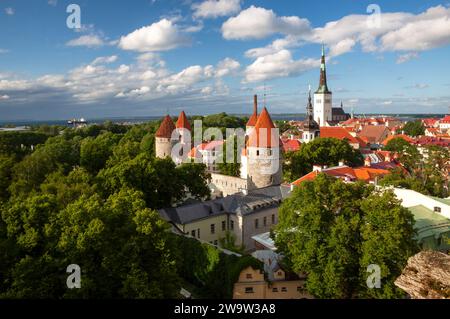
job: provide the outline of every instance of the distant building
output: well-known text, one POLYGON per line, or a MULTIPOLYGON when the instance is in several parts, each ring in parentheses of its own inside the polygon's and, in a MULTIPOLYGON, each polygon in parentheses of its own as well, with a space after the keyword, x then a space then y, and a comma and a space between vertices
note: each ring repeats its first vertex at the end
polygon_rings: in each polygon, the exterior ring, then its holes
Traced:
POLYGON ((370 144, 374 146, 381 145, 384 140, 386 140, 390 134, 390 130, 386 127, 385 126, 381 126, 367 125, 362 128, 361 132, 357 133, 360 138, 365 138, 370 144))
POLYGON ((273 279, 270 280, 266 278, 264 271, 259 269, 255 269, 250 266, 241 271, 238 281, 234 284, 233 295, 233 299, 310 299, 313 297, 308 294, 305 288, 306 277, 291 276, 291 278, 289 278, 284 270, 278 265, 271 273, 273 279))
POLYGON ((311 101, 311 91, 309 91, 308 101, 307 108, 307 115, 306 119, 303 123, 302 130, 302 142, 304 143, 308 143, 319 137, 320 137, 320 127, 318 123, 314 120, 313 107, 311 101))
POLYGON ((450 115, 446 115, 443 119, 439 120, 439 127, 442 133, 447 132, 450 128, 450 115))
POLYGON ((314 118, 317 123, 321 126, 327 126, 332 120, 332 92, 328 90, 327 81, 326 67, 325 54, 325 50, 323 45, 322 47, 322 51, 320 73, 319 87, 314 94, 314 118))
POLYGON ((386 175, 390 174, 390 169, 397 167, 397 164, 393 163, 383 163, 385 164, 377 163, 376 165, 372 166, 370 159, 366 157, 365 166, 353 168, 342 163, 338 166, 334 167, 323 167, 317 165, 313 167, 313 171, 305 175, 292 183, 292 186, 297 186, 306 181, 312 181, 321 173, 340 179, 346 182, 350 182, 363 181, 367 183, 376 184, 379 179, 386 175))
POLYGON ((416 222, 414 226, 417 232, 417 240, 424 250, 429 249, 443 251, 445 252, 450 251, 450 198, 444 199, 424 195, 413 190, 396 188, 395 187, 394 192, 398 199, 402 200, 402 205, 410 210, 414 216, 416 222))
POLYGON ((345 140, 355 149, 360 149, 365 147, 366 143, 350 134, 349 131, 342 127, 321 127, 320 130, 320 137, 325 138, 335 138, 341 140, 345 140))
POLYGON ((239 246, 243 244, 247 251, 255 250, 255 243, 251 236, 270 231, 272 227, 278 223, 278 209, 281 201, 289 195, 290 191, 290 186, 273 186, 271 187, 255 190, 246 195, 240 193, 217 199, 199 203, 161 209, 159 211, 161 217, 173 225, 182 233, 193 237, 216 245, 220 244, 220 240, 225 238, 228 232, 235 237, 235 245, 239 246))

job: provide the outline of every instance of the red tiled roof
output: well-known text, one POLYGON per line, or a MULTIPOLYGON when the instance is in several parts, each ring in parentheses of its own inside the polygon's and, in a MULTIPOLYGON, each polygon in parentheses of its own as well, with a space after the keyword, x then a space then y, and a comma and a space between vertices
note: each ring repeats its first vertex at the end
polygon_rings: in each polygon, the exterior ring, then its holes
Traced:
MULTIPOLYGON (((390 173, 390 171, 386 169, 370 167, 360 166, 362 167, 353 168, 346 166, 339 167, 335 167, 321 170, 321 172, 333 177, 340 178, 348 178, 351 180, 359 180, 367 182, 373 181, 376 177, 380 177, 386 175, 390 173)), ((320 172, 314 171, 309 173, 292 183, 293 185, 298 186, 305 181, 311 181, 315 179, 320 172)))
POLYGON ((283 145, 283 151, 286 152, 298 151, 300 149, 301 145, 301 143, 297 140, 292 140, 288 139, 290 140, 284 140, 282 141, 283 145))
POLYGON ((422 123, 426 126, 431 127, 435 125, 439 120, 440 119, 434 118, 425 118, 427 119, 422 119, 422 123))
POLYGON ((323 138, 336 138, 341 140, 346 139, 347 139, 349 143, 354 144, 359 144, 359 141, 348 132, 345 128, 341 127, 321 127, 320 130, 320 137, 323 138))
POLYGON ((392 135, 387 137, 382 143, 385 147, 392 139, 399 138, 403 139, 407 142, 410 143, 414 142, 414 139, 407 135, 401 134, 397 134, 399 135, 392 135))
POLYGON ((260 114, 256 123, 255 127, 251 133, 248 140, 248 146, 253 147, 269 147, 276 146, 277 142, 275 139, 275 136, 272 136, 272 129, 276 128, 265 106, 263 110, 260 114))
POLYGON ((438 122, 442 123, 450 123, 450 115, 446 115, 446 116, 438 122))
POLYGON ((389 132, 389 131, 385 126, 375 125, 368 125, 364 126, 359 134, 360 137, 366 137, 369 142, 374 143, 378 143, 383 141, 380 140, 384 137, 382 136, 385 135, 386 131, 389 132))
POLYGON ((163 120, 160 126, 155 135, 157 136, 155 137, 166 138, 171 138, 172 134, 172 133, 175 129, 175 126, 170 116, 168 114, 163 120))
POLYGON ((181 112, 178 118, 176 125, 177 128, 184 128, 190 130, 191 130, 191 127, 188 120, 187 121, 187 117, 184 111, 181 111, 181 112))

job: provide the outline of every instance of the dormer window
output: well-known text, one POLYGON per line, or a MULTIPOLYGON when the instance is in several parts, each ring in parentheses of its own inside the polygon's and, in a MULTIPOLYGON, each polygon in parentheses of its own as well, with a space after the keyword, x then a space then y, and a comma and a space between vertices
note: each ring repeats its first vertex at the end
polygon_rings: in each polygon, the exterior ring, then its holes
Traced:
POLYGON ((434 212, 441 213, 441 207, 436 207, 438 206, 434 207, 434 212))

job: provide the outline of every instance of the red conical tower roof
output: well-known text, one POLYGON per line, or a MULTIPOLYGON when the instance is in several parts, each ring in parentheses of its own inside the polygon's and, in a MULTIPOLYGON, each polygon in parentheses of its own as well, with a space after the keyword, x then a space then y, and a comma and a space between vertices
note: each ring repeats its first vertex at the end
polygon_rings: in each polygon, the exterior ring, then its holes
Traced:
POLYGON ((276 136, 272 136, 272 129, 276 128, 276 127, 271 118, 269 113, 265 107, 259 116, 254 129, 250 135, 248 142, 248 146, 255 147, 276 147, 277 139, 276 141, 276 136))
POLYGON ((172 134, 172 132, 176 129, 174 123, 169 115, 166 115, 163 120, 159 128, 156 133, 156 137, 165 138, 171 138, 172 134))
POLYGON ((257 106, 258 108, 257 99, 257 95, 254 95, 254 108, 253 113, 249 119, 249 120, 246 125, 248 127, 253 127, 255 126, 258 119, 258 113, 257 106))
POLYGON ((176 128, 180 129, 183 128, 190 130, 191 130, 191 127, 188 120, 187 121, 187 117, 184 111, 181 111, 180 115, 179 116, 176 124, 176 128))

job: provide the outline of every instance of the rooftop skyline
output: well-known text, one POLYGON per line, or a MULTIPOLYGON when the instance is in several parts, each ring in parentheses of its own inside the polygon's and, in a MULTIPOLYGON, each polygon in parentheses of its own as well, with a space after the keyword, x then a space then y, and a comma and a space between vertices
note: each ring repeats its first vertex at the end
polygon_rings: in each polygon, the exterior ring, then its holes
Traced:
POLYGON ((183 109, 188 115, 224 112, 249 115, 253 109, 253 94, 260 94, 260 105, 265 91, 267 106, 271 113, 304 113, 309 84, 314 92, 319 86, 321 47, 323 42, 327 59, 328 89, 333 92, 333 103, 336 108, 342 101, 347 112, 354 108, 355 113, 447 113, 450 106, 450 80, 444 70, 450 69, 450 1, 413 1, 403 2, 378 1, 376 6, 368 6, 374 1, 325 0, 318 2, 295 1, 183 0, 90 1, 86 0, 74 2, 80 6, 81 29, 70 29, 66 22, 71 13, 65 11, 72 1, 52 0, 5 0, 0 3, 0 104, 0 120, 46 120, 78 117, 97 118, 103 117, 176 115, 183 109))

